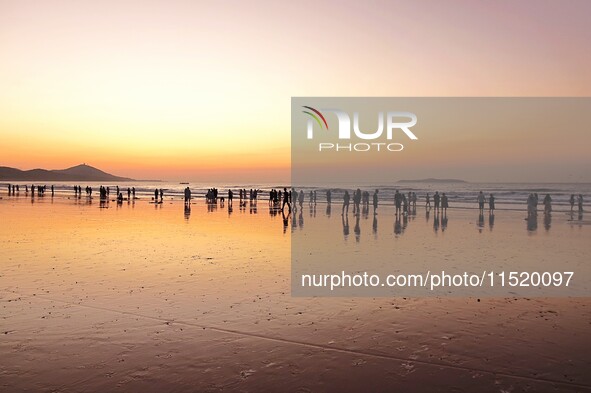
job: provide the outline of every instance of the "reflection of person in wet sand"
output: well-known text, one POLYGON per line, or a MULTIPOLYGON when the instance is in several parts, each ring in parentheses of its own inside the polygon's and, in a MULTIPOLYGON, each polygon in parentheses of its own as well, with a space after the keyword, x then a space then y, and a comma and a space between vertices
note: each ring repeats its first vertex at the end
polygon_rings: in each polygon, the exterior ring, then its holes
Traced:
POLYGON ((489 212, 489 228, 492 232, 494 225, 495 216, 493 212, 491 212, 490 214, 489 212))
POLYGON ((185 203, 184 208, 184 217, 187 221, 190 217, 191 211, 191 207, 190 203, 185 203))
POLYGON ((394 229, 394 233, 399 236, 402 232, 401 218, 400 215, 396 214, 395 217, 394 229))
POLYGON ((343 214, 342 217, 343 235, 344 233, 345 239, 348 237, 349 233, 349 227, 348 218, 348 214, 343 214))
POLYGON ((484 215, 482 211, 479 212, 478 222, 478 226, 479 228, 483 228, 484 226, 484 215))
MULTIPOLYGON (((283 231, 284 235, 285 234, 287 230, 289 223, 289 217, 291 213, 291 209, 290 208, 286 216, 286 214, 284 209, 282 208, 283 229, 283 231)), ((286 193, 287 192, 283 193, 286 194, 286 193)), ((285 196, 284 197, 285 199, 285 196)))
POLYGON ((433 226, 434 232, 438 232, 440 224, 440 220, 439 215, 438 213, 435 213, 433 226))
POLYGON ((356 241, 359 242, 360 238, 361 231, 360 228, 360 215, 358 214, 357 213, 356 218, 354 230, 356 241))
POLYGON ((537 214, 532 214, 526 219, 527 223, 527 230, 531 232, 536 231, 537 229, 537 214))

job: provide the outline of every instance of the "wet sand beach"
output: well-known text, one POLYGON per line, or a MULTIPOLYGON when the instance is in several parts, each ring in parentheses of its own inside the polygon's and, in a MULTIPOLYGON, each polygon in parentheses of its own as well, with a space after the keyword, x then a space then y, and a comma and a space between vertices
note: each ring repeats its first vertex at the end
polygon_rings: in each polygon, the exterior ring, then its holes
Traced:
MULTIPOLYGON (((90 202, 61 196, 54 198, 4 198, 0 201, 2 264, 0 275, 0 390, 70 392, 302 391, 507 392, 591 392, 591 337, 591 305, 588 298, 492 298, 456 297, 312 298, 291 296, 290 261, 291 236, 305 233, 324 218, 324 207, 312 215, 309 205, 284 228, 281 215, 270 214, 266 201, 259 201, 256 209, 224 206, 209 207, 199 198, 186 213, 181 200, 166 198, 163 204, 152 204, 145 198, 101 208, 97 198, 90 202)), ((433 230, 433 218, 417 217, 402 235, 394 232, 392 215, 380 211, 379 240, 417 246, 428 236, 435 250, 453 253, 459 238, 466 244, 488 234, 517 233, 541 242, 545 237, 565 246, 561 251, 563 258, 584 258, 589 255, 589 225, 570 221, 564 213, 556 213, 548 231, 544 228, 542 216, 536 231, 528 231, 522 212, 497 211, 494 230, 479 225, 476 211, 448 210, 449 225, 445 233, 433 230)), ((360 245, 375 241, 371 218, 361 220, 360 245)), ((356 245, 353 221, 347 240, 335 210, 335 238, 356 245)))

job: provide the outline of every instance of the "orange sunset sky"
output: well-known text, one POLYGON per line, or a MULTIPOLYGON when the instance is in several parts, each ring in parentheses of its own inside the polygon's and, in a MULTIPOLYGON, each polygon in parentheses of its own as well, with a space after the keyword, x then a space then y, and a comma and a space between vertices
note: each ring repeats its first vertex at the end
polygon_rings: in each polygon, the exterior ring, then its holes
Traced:
MULTIPOLYGON (((290 2, 268 1, 14 1, 0 0, 0 167, 61 169, 84 162, 117 175, 148 179, 207 181, 212 179, 274 181, 289 179, 290 157, 290 98, 296 96, 591 96, 591 1, 306 1, 290 2)), ((589 136, 573 149, 564 149, 564 158, 582 173, 570 179, 590 182, 589 136)), ((449 177, 473 179, 472 173, 462 173, 462 166, 474 167, 472 154, 458 151, 449 165, 449 177)), ((463 143, 463 151, 470 152, 495 138, 484 134, 463 143)), ((536 140, 536 148, 547 149, 559 140, 536 140)), ((484 156, 488 173, 494 173, 494 161, 484 156)), ((555 170, 548 182, 564 179, 563 173, 555 170)), ((427 172, 413 174, 419 177, 431 177, 427 172)), ((510 181, 529 180, 509 176, 510 181)), ((492 175, 481 180, 500 180, 492 175)))

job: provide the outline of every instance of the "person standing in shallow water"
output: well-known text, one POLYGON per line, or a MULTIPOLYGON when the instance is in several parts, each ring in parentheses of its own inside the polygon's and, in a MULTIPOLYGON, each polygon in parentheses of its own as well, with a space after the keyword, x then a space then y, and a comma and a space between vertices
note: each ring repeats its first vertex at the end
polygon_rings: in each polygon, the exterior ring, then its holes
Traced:
POLYGON ((154 192, 154 201, 155 203, 158 202, 158 189, 155 189, 154 192))
POLYGON ((578 199, 578 209, 579 213, 583 213, 583 198, 582 194, 579 194, 578 199))
POLYGON ((491 193, 489 197, 489 214, 494 214, 495 206, 495 198, 493 194, 491 193))
POLYGON ((575 199, 575 195, 573 194, 571 194, 570 199, 571 213, 572 213, 574 209, 575 199))

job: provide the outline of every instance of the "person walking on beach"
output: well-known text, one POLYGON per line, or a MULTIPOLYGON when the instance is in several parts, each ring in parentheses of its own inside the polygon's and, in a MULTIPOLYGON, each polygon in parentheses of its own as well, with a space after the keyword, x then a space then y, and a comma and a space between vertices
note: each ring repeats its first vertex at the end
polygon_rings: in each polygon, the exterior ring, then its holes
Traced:
POLYGON ((350 196, 348 191, 346 189, 345 192, 343 199, 342 215, 348 215, 348 212, 350 200, 350 196))
POLYGON ((229 207, 231 207, 233 203, 233 191, 229 189, 228 192, 228 203, 229 207))
POLYGON ((354 209, 354 214, 359 215, 360 213, 360 206, 362 194, 360 189, 358 188, 354 193, 353 197, 354 209))
POLYGON ((303 190, 300 190, 298 196, 298 202, 300 207, 300 211, 304 210, 303 209, 304 198, 304 194, 303 190))
POLYGON ((291 212, 291 204, 289 198, 289 193, 288 193, 286 188, 284 186, 283 197, 282 206, 281 208, 282 212, 283 212, 286 205, 288 206, 288 210, 290 214, 291 212))
POLYGON ((127 191, 128 201, 131 200, 131 190, 128 186, 127 191))
POLYGON ((326 192, 326 196, 327 204, 331 204, 331 198, 332 198, 331 194, 331 190, 329 188, 326 192))
POLYGON ((431 207, 430 196, 428 192, 426 195, 426 201, 425 206, 427 210, 428 207, 429 211, 431 207))
POLYGON ((544 205, 544 212, 546 215, 551 213, 552 209, 551 205, 552 199, 549 194, 546 194, 543 201, 544 205))
POLYGON ((163 189, 161 189, 159 191, 160 199, 161 203, 163 200, 163 189))
POLYGON ((436 191, 433 197, 434 203, 434 208, 436 212, 439 212, 440 208, 440 196, 438 192, 439 191, 436 191))
POLYGON ((491 193, 489 197, 489 214, 494 214, 495 206, 495 198, 493 194, 491 193))
POLYGON ((575 195, 573 194, 571 194, 570 199, 571 213, 572 213, 574 209, 575 199, 575 195))
POLYGON ((483 191, 480 191, 477 198, 478 203, 479 207, 479 210, 482 212, 484 209, 485 199, 486 199, 483 193, 483 191))
POLYGON ((154 192, 154 202, 157 203, 158 201, 158 193, 159 195, 158 189, 155 189, 154 192))
POLYGON ((397 216, 400 214, 402 201, 402 197, 398 190, 396 190, 394 195, 395 209, 395 215, 397 216))
POLYGON ((582 194, 579 194, 578 199, 578 209, 579 213, 583 213, 583 198, 582 194))
POLYGON ((373 195, 373 209, 374 215, 377 215, 378 201, 378 193, 379 191, 380 190, 376 189, 373 195))
MULTIPOLYGON (((412 192, 412 203, 413 209, 416 209, 417 199, 417 197, 416 192, 412 192)), ((416 214, 415 212, 414 214, 416 214)))
POLYGON ((443 193, 441 199, 441 206, 443 210, 444 216, 446 213, 446 211, 449 206, 448 199, 448 198, 445 193, 443 193))

